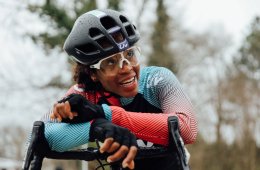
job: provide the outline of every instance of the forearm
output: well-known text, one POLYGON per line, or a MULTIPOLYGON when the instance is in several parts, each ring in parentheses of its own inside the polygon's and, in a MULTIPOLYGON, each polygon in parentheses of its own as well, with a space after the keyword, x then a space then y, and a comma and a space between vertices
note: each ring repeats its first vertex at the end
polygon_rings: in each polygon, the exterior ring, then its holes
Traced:
POLYGON ((63 123, 50 123, 46 122, 45 125, 45 137, 51 149, 52 150, 60 152, 66 151, 84 144, 88 143, 89 139, 90 122, 84 123, 73 124, 63 123))
POLYGON ((112 122, 120 126, 127 128, 135 134, 137 138, 148 141, 154 143, 164 145, 168 145, 168 125, 167 120, 169 115, 163 114, 142 113, 132 112, 128 112, 126 111, 122 108, 115 106, 111 106, 112 114, 112 122))
POLYGON ((180 132, 185 144, 193 143, 195 141, 197 133, 197 125, 196 120, 192 117, 182 114, 171 113, 167 114, 163 113, 146 113, 132 112, 128 112, 121 108, 116 106, 110 106, 112 113, 112 122, 120 126, 127 128, 133 132, 136 136, 138 138, 151 142, 158 144, 164 145, 168 145, 169 140, 168 139, 169 132, 168 131, 168 116, 177 116, 179 120, 180 132))

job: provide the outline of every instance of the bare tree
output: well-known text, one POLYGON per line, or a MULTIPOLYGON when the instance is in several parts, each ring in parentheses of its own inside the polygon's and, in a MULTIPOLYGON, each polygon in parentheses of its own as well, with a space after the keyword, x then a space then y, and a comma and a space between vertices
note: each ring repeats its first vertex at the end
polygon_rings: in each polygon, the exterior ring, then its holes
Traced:
POLYGON ((24 149, 26 138, 27 133, 26 132, 22 127, 16 126, 8 127, 6 126, 2 128, 1 133, 1 142, 2 146, 6 146, 2 148, 2 153, 3 151, 4 156, 10 157, 10 158, 18 160, 22 160, 24 152, 24 149))

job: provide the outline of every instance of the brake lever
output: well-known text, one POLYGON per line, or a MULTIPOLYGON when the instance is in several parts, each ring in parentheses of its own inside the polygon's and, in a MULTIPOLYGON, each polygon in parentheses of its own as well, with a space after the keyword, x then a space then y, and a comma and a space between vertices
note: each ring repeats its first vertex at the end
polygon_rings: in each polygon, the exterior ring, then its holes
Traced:
POLYGON ((186 155, 184 143, 180 135, 179 130, 179 124, 178 119, 176 116, 172 116, 168 118, 168 122, 169 134, 170 141, 169 142, 169 146, 173 151, 177 153, 180 162, 180 166, 181 170, 190 170, 188 163, 187 155, 186 155))
POLYGON ((22 170, 29 170, 30 165, 35 155, 37 145, 40 141, 41 140, 40 138, 42 134, 44 131, 44 123, 40 121, 39 121, 34 122, 34 123, 31 135, 31 139, 28 147, 26 153, 22 168, 22 170))

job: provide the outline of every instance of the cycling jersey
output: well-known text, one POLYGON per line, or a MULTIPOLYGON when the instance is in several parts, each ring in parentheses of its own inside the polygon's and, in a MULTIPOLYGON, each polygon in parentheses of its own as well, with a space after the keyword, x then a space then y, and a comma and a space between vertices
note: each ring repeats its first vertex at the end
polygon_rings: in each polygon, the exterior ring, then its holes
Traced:
MULTIPOLYGON (((69 89, 65 96, 74 93, 81 94, 94 103, 102 105, 107 119, 118 125, 129 129, 138 138, 149 142, 148 144, 144 142, 138 142, 139 145, 152 145, 152 143, 167 146, 168 144, 168 125, 167 121, 168 117, 174 115, 178 117, 181 135, 185 144, 193 143, 196 137, 197 131, 197 123, 193 112, 191 103, 174 74, 166 68, 152 66, 154 67, 145 67, 141 69, 138 82, 139 87, 138 94, 134 97, 129 98, 121 97, 115 97, 115 95, 111 95, 110 97, 104 97, 99 92, 87 91, 87 92, 79 85, 75 85, 69 89)), ((58 151, 64 151, 83 144, 87 143, 89 139, 89 130, 91 125, 89 122, 85 123, 72 124, 62 123, 58 123, 50 120, 48 115, 42 119, 46 122, 45 135, 47 140, 52 149, 58 151)), ((170 161, 174 159, 172 155, 171 157, 155 160, 157 161, 148 160, 140 162, 136 161, 136 167, 139 169, 147 169, 146 164, 156 169, 163 169, 164 164, 167 169, 174 169, 174 164, 170 161)), ((108 96, 107 92, 104 96, 108 96)))

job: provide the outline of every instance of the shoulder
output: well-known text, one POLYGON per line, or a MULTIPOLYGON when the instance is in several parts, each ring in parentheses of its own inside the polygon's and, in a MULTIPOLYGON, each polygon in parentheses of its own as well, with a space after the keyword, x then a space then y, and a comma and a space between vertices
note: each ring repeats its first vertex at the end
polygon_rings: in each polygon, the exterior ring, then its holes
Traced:
POLYGON ((145 67, 141 69, 140 77, 140 81, 148 86, 155 86, 159 84, 163 84, 168 82, 171 81, 177 81, 177 79, 173 72, 170 70, 164 67, 151 66, 149 67, 145 67))
POLYGON ((72 86, 71 86, 67 92, 66 91, 66 96, 70 95, 71 94, 84 94, 85 93, 84 89, 81 85, 77 84, 76 84, 72 86))
POLYGON ((170 70, 168 68, 155 66, 149 66, 141 68, 141 75, 152 75, 156 74, 165 75, 174 75, 174 73, 170 70))

